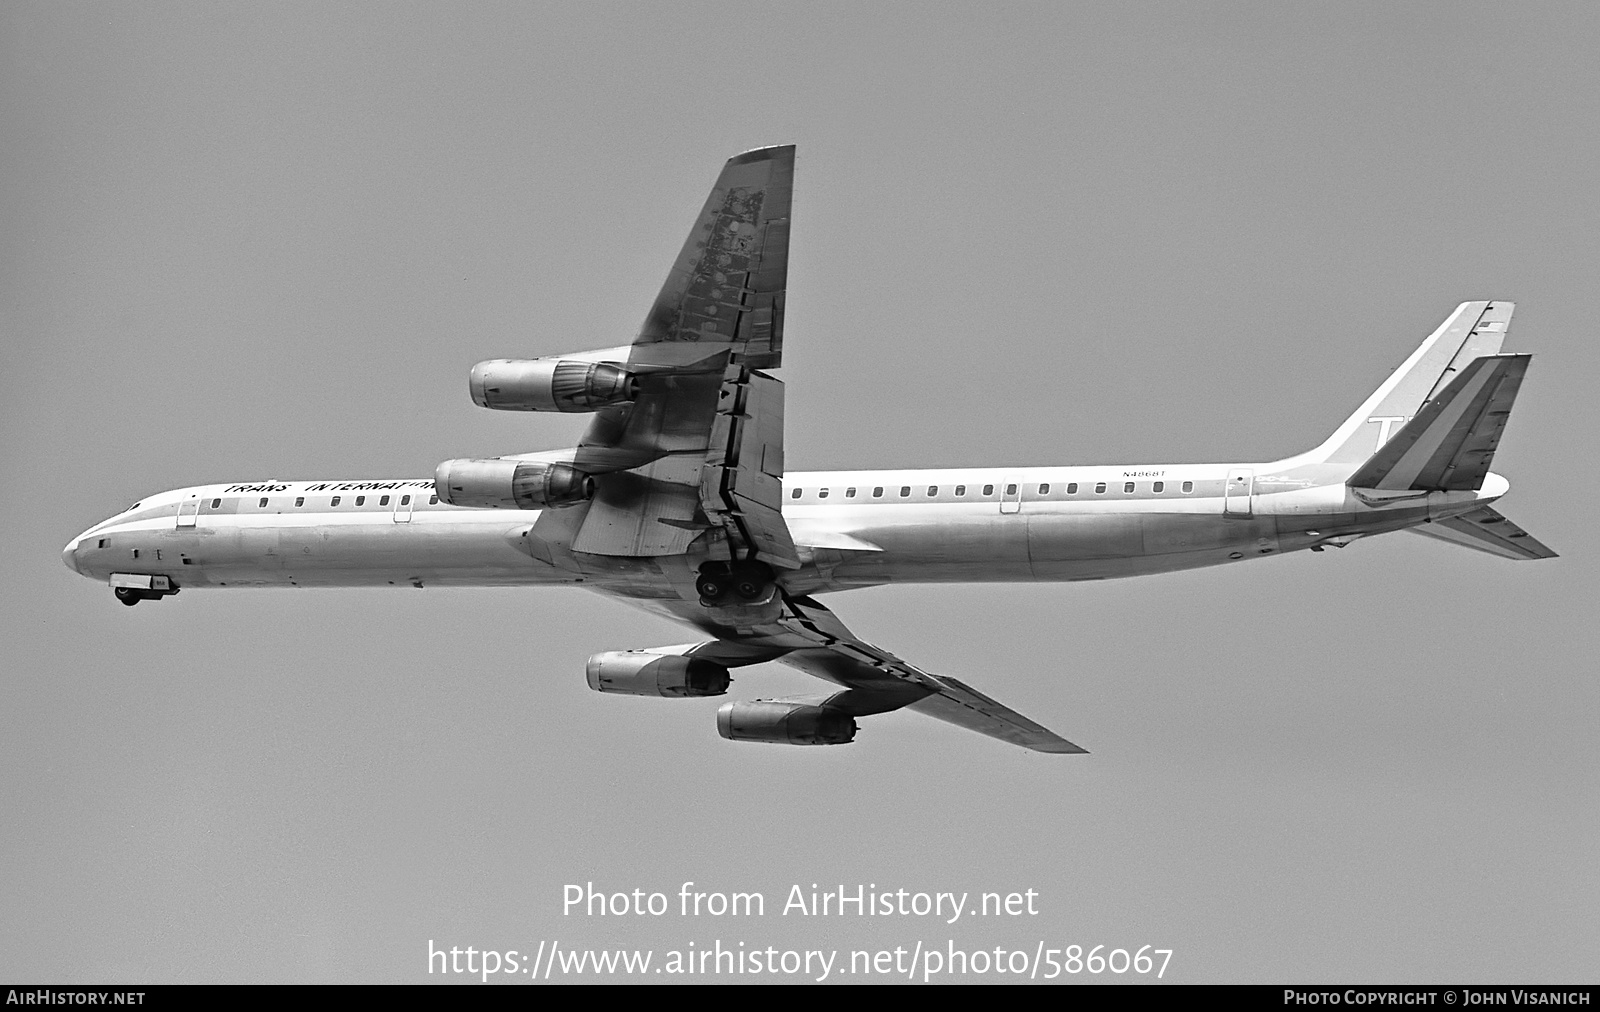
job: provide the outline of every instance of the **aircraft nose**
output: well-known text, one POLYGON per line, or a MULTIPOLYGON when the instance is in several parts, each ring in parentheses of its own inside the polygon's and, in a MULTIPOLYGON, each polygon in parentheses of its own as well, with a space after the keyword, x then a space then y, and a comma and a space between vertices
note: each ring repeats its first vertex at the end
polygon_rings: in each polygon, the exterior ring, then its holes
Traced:
POLYGON ((63 562, 68 568, 81 575, 81 570, 79 567, 76 556, 77 550, 79 543, 78 539, 75 539, 68 543, 62 551, 62 558, 63 562))

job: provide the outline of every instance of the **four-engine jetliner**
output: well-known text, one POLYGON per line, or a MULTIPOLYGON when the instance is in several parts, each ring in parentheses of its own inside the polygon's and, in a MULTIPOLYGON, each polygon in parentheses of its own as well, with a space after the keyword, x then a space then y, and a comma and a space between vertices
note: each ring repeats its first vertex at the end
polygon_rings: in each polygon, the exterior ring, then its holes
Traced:
POLYGON ((1555 554, 1491 508, 1509 484, 1488 469, 1531 356, 1499 353, 1513 307, 1507 302, 1464 302, 1320 447, 1271 462, 787 472, 783 452, 784 385, 766 372, 781 365, 794 147, 750 151, 728 160, 637 337, 627 346, 549 358, 481 362, 470 373, 473 400, 496 410, 590 412, 595 416, 578 446, 566 450, 444 462, 431 480, 257 481, 186 488, 151 496, 76 537, 62 553, 69 568, 110 585, 125 605, 209 587, 454 586, 584 584, 693 626, 707 639, 687 645, 598 653, 587 661, 588 683, 597 691, 673 697, 723 695, 733 667, 778 660, 839 686, 816 696, 732 702, 718 710, 718 730, 729 739, 802 744, 848 743, 860 717, 904 707, 1041 752, 1079 753, 1082 749, 955 678, 933 674, 861 639, 816 599, 824 592, 893 583, 1090 580, 1167 572, 1346 544, 1364 536, 1406 529, 1516 560, 1555 554))

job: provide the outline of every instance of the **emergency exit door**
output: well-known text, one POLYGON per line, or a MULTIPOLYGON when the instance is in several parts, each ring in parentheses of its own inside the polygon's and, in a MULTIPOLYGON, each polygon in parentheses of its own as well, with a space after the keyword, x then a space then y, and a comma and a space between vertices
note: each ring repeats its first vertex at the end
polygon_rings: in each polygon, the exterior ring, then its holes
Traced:
POLYGON ((1022 479, 1018 476, 1007 479, 1001 490, 1000 510, 1001 514, 1014 514, 1020 512, 1022 479))

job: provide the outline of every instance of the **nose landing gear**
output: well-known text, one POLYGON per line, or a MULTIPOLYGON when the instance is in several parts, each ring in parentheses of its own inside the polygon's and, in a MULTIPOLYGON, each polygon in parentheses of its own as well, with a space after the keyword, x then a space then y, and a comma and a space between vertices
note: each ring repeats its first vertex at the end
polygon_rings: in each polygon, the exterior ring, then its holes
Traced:
POLYGON ((696 582, 696 589, 700 596, 701 605, 709 608, 731 605, 746 605, 763 603, 771 598, 776 589, 774 571, 766 564, 758 561, 743 560, 730 563, 713 561, 702 564, 696 582))

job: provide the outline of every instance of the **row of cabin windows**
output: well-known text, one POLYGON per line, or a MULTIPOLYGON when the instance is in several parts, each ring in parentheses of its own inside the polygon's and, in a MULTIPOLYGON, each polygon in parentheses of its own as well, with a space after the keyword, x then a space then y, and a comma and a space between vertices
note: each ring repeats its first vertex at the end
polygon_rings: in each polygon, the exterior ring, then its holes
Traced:
MULTIPOLYGON (((364 495, 355 496, 354 506, 365 506, 368 497, 364 495)), ((344 496, 332 496, 330 502, 330 507, 339 507, 344 496)), ((391 496, 384 495, 379 498, 378 506, 386 506, 390 504, 391 496)), ((215 497, 210 504, 212 510, 220 508, 223 500, 215 497)), ((298 508, 305 506, 306 498, 302 496, 295 499, 294 506, 298 508)), ((412 498, 409 494, 401 497, 399 505, 410 505, 412 498)), ((269 497, 262 497, 258 503, 258 508, 266 508, 269 503, 269 497)), ((429 497, 428 505, 436 505, 439 497, 435 494, 429 497)))
MULTIPOLYGON (((1076 482, 1066 483, 1065 491, 1067 495, 1077 495, 1081 486, 1076 482)), ((1165 481, 1154 481, 1151 490, 1158 495, 1166 491, 1165 481)), ((1051 483, 1042 483, 1037 486, 1038 495, 1049 495, 1052 487, 1051 483)), ((926 497, 933 498, 939 495, 940 486, 932 485, 926 487, 926 497)), ((966 497, 968 486, 963 484, 954 486, 954 496, 966 497)), ((900 486, 898 496, 906 499, 912 495, 912 486, 900 486)), ((1005 495, 1014 496, 1018 494, 1018 487, 1014 482, 1005 486, 1005 495)), ((1191 481, 1183 481, 1180 490, 1186 494, 1192 493, 1195 484, 1191 481)), ((1108 483, 1100 482, 1094 485, 1094 494, 1106 494, 1108 483)), ((1124 482, 1122 491, 1129 495, 1135 491, 1136 482, 1124 482)), ((871 498, 884 498, 885 488, 880 486, 872 489, 871 498)), ((987 484, 982 487, 982 496, 993 496, 995 485, 987 484)), ((846 498, 856 498, 858 489, 854 487, 847 487, 844 494, 846 498)), ((822 500, 830 497, 830 489, 823 488, 817 491, 817 497, 822 500)), ((804 490, 796 488, 791 491, 791 499, 800 499, 804 490)))

